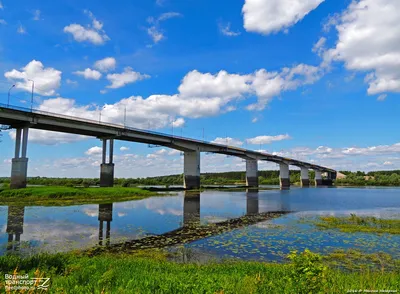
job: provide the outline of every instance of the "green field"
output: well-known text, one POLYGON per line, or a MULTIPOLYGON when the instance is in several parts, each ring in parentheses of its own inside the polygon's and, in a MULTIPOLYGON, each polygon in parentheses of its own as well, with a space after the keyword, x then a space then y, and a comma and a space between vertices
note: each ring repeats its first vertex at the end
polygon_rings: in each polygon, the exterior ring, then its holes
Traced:
POLYGON ((66 205, 91 204, 98 204, 142 199, 153 196, 158 195, 156 192, 152 192, 137 188, 118 187, 106 188, 84 188, 62 187, 29 187, 24 189, 18 189, 0 188, 0 205, 15 205, 19 204, 27 206, 32 205, 45 205, 51 206, 66 205))

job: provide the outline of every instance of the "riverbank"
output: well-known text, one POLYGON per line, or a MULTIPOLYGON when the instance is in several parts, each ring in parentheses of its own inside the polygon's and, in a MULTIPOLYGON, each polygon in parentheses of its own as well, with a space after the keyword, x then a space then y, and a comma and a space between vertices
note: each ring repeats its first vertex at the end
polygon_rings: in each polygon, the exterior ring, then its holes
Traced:
POLYGON ((22 189, 18 189, 0 188, 0 205, 42 205, 49 206, 89 204, 99 204, 143 199, 149 197, 159 195, 158 193, 138 188, 119 187, 103 188, 91 188, 59 187, 49 187, 30 187, 22 189))
MULTIPOLYGON (((272 264, 260 262, 230 261, 202 264, 184 264, 167 261, 165 253, 156 251, 149 253, 139 253, 134 255, 118 254, 105 254, 98 256, 86 256, 74 254, 37 255, 26 258, 22 258, 15 256, 0 256, 0 271, 4 273, 27 274, 31 278, 37 277, 50 278, 50 285, 47 293, 247 293, 345 293, 351 290, 396 290, 400 289, 399 269, 388 271, 384 269, 377 271, 364 270, 358 271, 343 271, 328 267, 322 262, 321 256, 306 251, 301 254, 291 253, 291 264, 272 264)), ((0 287, 4 287, 4 274, 0 278, 0 287)))

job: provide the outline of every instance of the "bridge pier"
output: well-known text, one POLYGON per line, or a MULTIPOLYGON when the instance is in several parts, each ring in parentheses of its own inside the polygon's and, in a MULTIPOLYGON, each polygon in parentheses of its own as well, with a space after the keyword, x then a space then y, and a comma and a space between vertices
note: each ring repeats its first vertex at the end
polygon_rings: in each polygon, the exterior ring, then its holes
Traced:
POLYGON ((183 211, 184 209, 183 218, 183 227, 190 226, 196 226, 200 225, 200 193, 192 193, 185 191, 184 196, 184 202, 183 211))
POLYGON ((315 170, 315 185, 316 187, 321 186, 323 185, 322 174, 322 172, 318 170, 315 170))
POLYGON ((310 181, 309 182, 309 177, 308 168, 301 167, 301 187, 305 188, 308 187, 309 187, 310 181))
POLYGON ((190 189, 200 189, 200 152, 198 151, 185 151, 184 154, 184 188, 189 190, 190 189))
POLYGON ((326 175, 327 173, 327 178, 322 180, 322 184, 326 186, 333 186, 333 180, 337 179, 336 178, 336 173, 334 172, 327 172, 326 175))
POLYGON ((11 177, 10 188, 15 189, 26 188, 27 182, 27 176, 28 158, 26 157, 27 153, 28 135, 29 130, 30 129, 27 127, 16 129, 15 153, 13 160, 12 158, 11 177), (22 138, 22 149, 21 146, 21 136, 22 138), (19 156, 21 151, 21 157, 19 156))
POLYGON ((258 175, 258 164, 257 160, 248 160, 250 159, 246 160, 246 186, 251 187, 257 187, 259 186, 258 175))
POLYGON ((283 189, 290 189, 290 178, 289 165, 284 163, 280 163, 280 188, 283 189))
POLYGON ((109 152, 109 160, 108 164, 106 161, 107 145, 107 139, 102 139, 103 144, 102 149, 102 163, 100 167, 100 187, 113 187, 114 183, 114 172, 113 153, 114 139, 109 139, 109 143, 110 147, 109 152))

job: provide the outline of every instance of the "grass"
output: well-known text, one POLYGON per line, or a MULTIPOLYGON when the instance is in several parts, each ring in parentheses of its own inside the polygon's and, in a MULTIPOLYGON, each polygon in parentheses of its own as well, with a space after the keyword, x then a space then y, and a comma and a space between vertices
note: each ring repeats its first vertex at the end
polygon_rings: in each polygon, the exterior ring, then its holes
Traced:
MULTIPOLYGON (((375 289, 396 290, 400 289, 400 270, 388 271, 357 271, 345 272, 335 269, 331 269, 321 265, 315 254, 299 254, 288 264, 271 264, 259 262, 227 261, 218 263, 198 264, 180 264, 168 261, 161 251, 152 251, 133 255, 121 254, 105 254, 98 256, 90 256, 71 254, 39 255, 23 258, 16 256, 0 256, 0 273, 13 273, 15 269, 18 274, 28 273, 30 277, 38 276, 51 278, 51 285, 47 293, 180 293, 307 293, 344 293, 352 289, 375 289), (320 279, 313 279, 316 275, 320 279)), ((5 283, 3 274, 0 278, 0 283, 5 283)))
POLYGON ((367 217, 362 217, 352 214, 348 217, 344 217, 324 216, 319 218, 319 220, 314 223, 317 227, 324 229, 338 229, 343 232, 351 233, 356 232, 373 233, 377 233, 400 234, 400 219, 380 219, 380 218, 365 216, 367 217))
POLYGON ((26 206, 28 205, 57 206, 61 205, 96 204, 143 199, 152 196, 159 195, 155 192, 148 191, 138 188, 113 187, 111 188, 84 188, 62 187, 49 187, 30 187, 22 189, 16 189, 14 190, 7 188, 0 189, 0 205, 15 205, 22 204, 26 206))

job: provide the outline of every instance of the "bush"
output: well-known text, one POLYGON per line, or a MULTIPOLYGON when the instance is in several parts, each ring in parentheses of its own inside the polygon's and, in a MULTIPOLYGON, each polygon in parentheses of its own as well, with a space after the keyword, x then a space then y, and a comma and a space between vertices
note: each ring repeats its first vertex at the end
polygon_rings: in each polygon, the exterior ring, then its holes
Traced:
POLYGON ((297 286, 298 293, 327 293, 327 281, 326 277, 328 268, 321 263, 322 257, 318 254, 313 253, 307 249, 303 253, 297 254, 297 251, 292 251, 287 257, 292 261, 293 267, 292 272, 291 270, 289 281, 294 284, 295 289, 297 286))

